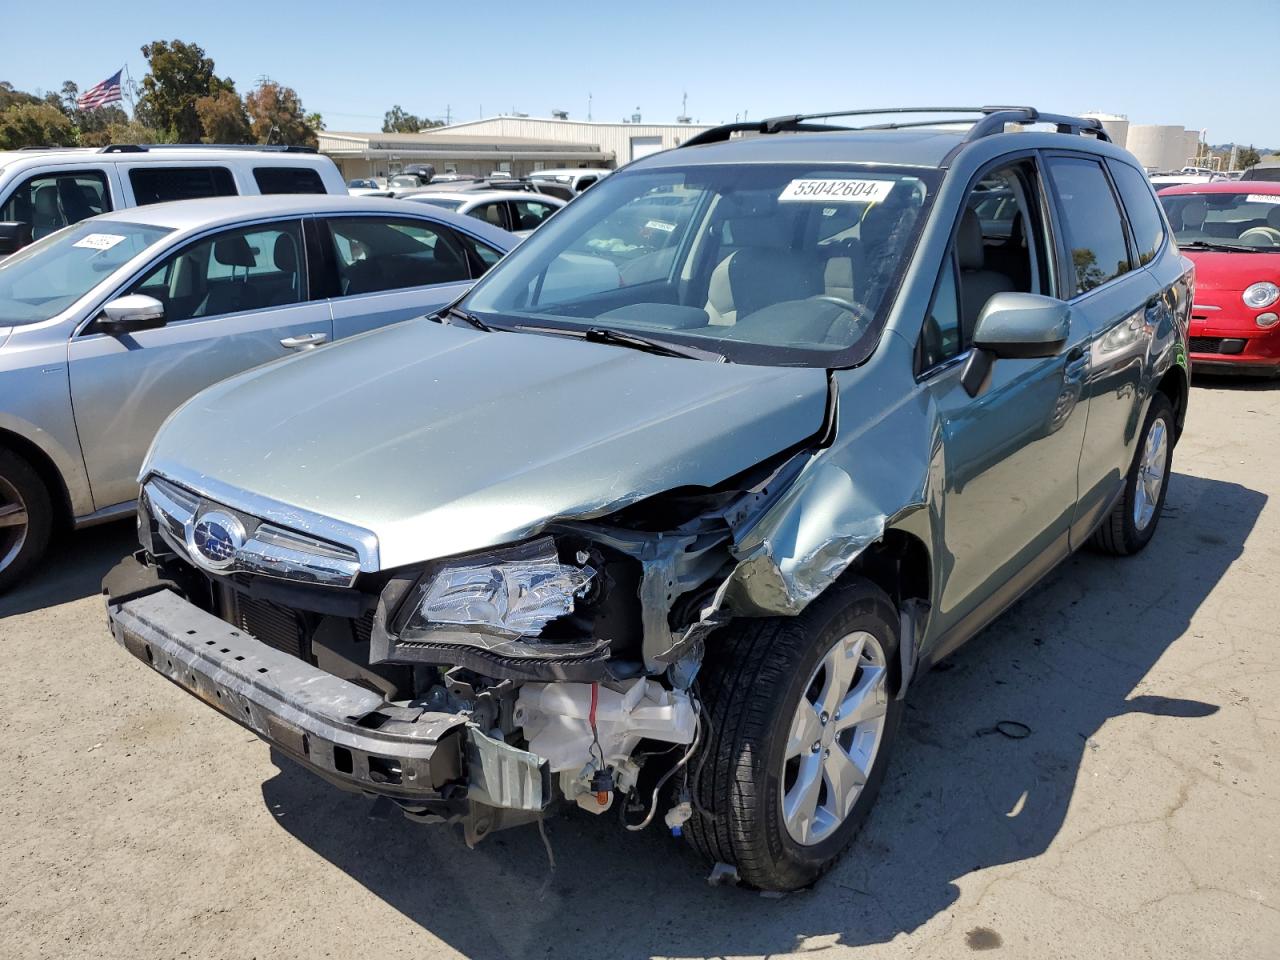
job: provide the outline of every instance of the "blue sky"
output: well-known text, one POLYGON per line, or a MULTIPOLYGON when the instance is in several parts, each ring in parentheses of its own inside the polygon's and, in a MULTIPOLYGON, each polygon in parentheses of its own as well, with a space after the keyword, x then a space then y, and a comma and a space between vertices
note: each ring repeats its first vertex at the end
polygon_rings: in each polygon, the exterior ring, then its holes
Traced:
POLYGON ((139 47, 149 40, 178 38, 199 43, 243 93, 263 74, 297 89, 307 109, 321 111, 330 129, 373 130, 393 103, 420 115, 470 119, 515 109, 543 117, 556 108, 585 119, 590 92, 594 120, 617 120, 639 108, 645 120, 673 120, 687 91, 689 115, 704 122, 853 106, 937 103, 1026 103, 1056 111, 1104 110, 1128 115, 1134 123, 1175 123, 1208 130, 1210 142, 1236 141, 1280 148, 1280 93, 1275 40, 1280 34, 1280 0, 1233 0, 1217 15, 1213 3, 1166 1, 1024 0, 992 4, 953 2, 783 3, 744 0, 731 4, 676 2, 522 4, 517 0, 459 3, 250 2, 222 0, 215 4, 130 2, 112 5, 66 0, 57 4, 57 21, 77 28, 51 29, 49 5, 20 0, 0 0, 0 18, 7 38, 0 77, 23 89, 55 89, 68 78, 88 88, 126 62, 137 79, 146 71, 139 47))

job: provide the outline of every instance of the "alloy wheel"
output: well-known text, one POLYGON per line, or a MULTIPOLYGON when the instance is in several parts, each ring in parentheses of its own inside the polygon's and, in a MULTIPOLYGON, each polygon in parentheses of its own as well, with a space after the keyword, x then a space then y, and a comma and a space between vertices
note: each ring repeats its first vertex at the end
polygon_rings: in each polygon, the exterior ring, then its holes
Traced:
POLYGON ((802 695, 789 730, 781 782, 781 810, 787 832, 795 842, 808 847, 826 840, 848 817, 871 772, 884 731, 889 701, 887 663, 881 643, 871 634, 861 631, 842 636, 819 661, 802 695))
POLYGON ((16 487, 0 475, 0 572, 4 571, 15 561, 25 544, 28 530, 28 510, 16 487))
POLYGON ((1168 454, 1168 436, 1167 423, 1162 416, 1153 421, 1147 434, 1138 467, 1138 473, 1134 498, 1133 519, 1136 530, 1143 531, 1150 524, 1158 506, 1167 468, 1168 454))

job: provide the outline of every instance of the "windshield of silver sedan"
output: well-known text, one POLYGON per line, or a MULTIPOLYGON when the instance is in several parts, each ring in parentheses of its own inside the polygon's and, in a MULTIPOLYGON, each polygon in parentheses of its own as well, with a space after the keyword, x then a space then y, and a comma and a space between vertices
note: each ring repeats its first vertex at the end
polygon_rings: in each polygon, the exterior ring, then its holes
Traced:
MULTIPOLYGON (((839 164, 740 164, 640 170, 613 175, 577 199, 523 243, 462 302, 463 310, 488 326, 500 329, 528 328, 620 343, 600 337, 601 330, 631 334, 630 341, 691 348, 736 362, 824 365, 853 362, 860 343, 869 353, 913 249, 936 173, 839 164)), ((696 357, 689 349, 666 351, 696 357)))
POLYGON ((170 228, 134 223, 114 222, 92 219, 67 227, 42 239, 0 262, 0 326, 33 324, 54 317, 111 275, 121 266, 172 232, 170 228))

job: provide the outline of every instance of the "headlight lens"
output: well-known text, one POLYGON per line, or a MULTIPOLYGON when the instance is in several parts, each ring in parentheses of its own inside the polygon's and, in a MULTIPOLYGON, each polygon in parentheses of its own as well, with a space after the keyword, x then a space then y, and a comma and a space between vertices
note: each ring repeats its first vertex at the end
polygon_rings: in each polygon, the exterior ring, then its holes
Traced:
POLYGON ((576 600, 584 597, 596 573, 589 565, 575 566, 560 562, 553 539, 546 537, 521 546, 448 562, 426 576, 416 589, 410 601, 410 612, 400 632, 401 640, 482 647, 509 656, 562 656, 593 652, 601 642, 541 644, 536 639, 550 621, 573 612, 576 600))
POLYGON ((1251 308, 1258 309, 1268 306, 1280 299, 1280 285, 1267 281, 1260 281, 1252 284, 1243 291, 1242 298, 1245 304, 1251 308))

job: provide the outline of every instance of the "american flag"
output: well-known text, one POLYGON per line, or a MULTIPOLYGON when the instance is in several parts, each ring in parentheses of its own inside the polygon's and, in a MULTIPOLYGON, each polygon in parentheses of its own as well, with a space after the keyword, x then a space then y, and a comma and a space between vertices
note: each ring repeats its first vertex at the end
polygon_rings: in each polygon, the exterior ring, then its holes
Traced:
POLYGON ((121 78, 123 68, 110 77, 88 90, 77 99, 77 107, 82 110, 95 109, 114 102, 122 102, 121 78))

